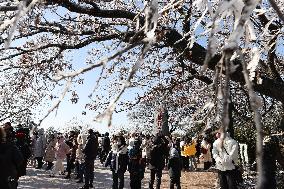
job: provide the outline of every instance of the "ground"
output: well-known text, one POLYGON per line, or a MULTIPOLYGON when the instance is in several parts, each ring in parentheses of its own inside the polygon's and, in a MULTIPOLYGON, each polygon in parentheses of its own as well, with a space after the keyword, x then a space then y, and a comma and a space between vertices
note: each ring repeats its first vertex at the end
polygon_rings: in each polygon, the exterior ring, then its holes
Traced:
MULTIPOLYGON (((75 179, 64 179, 64 176, 60 175, 53 178, 49 178, 49 172, 44 170, 39 170, 29 167, 28 166, 27 175, 20 178, 19 183, 18 189, 74 189, 78 188, 84 184, 77 184, 75 179)), ((183 172, 182 174, 181 181, 182 189, 213 189, 216 181, 216 174, 209 172, 183 172)), ((112 181, 111 171, 107 168, 101 166, 97 160, 95 166, 95 174, 94 185, 96 189, 111 189, 112 181)), ((162 188, 169 188, 169 181, 168 172, 165 170, 162 177, 162 188)), ((149 188, 148 186, 149 176, 149 172, 150 171, 146 170, 145 178, 143 180, 143 187, 141 187, 145 189, 149 188)), ((125 178, 125 188, 129 189, 129 175, 130 174, 126 173, 125 178)))

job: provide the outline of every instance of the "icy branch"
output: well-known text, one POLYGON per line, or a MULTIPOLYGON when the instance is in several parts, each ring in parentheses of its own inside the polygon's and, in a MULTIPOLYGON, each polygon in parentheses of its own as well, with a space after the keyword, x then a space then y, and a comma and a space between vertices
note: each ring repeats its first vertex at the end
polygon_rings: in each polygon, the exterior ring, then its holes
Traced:
POLYGON ((243 35, 244 31, 244 27, 247 21, 248 20, 249 20, 251 14, 259 2, 259 0, 247 0, 246 2, 245 0, 245 5, 242 11, 242 13, 237 25, 232 34, 230 35, 228 40, 224 46, 224 51, 229 50, 233 50, 237 48, 238 47, 238 43, 240 39, 243 35))
POLYGON ((26 1, 23 1, 19 3, 18 7, 18 11, 15 17, 14 16, 11 20, 7 20, 3 22, 0 26, 0 32, 1 32, 5 29, 10 25, 12 25, 12 26, 9 32, 9 35, 6 41, 5 47, 8 48, 10 44, 13 34, 16 28, 18 22, 20 18, 28 12, 34 5, 40 1, 41 0, 32 0, 30 4, 27 7, 26 5, 26 1))
POLYGON ((159 15, 158 12, 158 1, 156 0, 150 0, 152 1, 148 1, 147 5, 146 3, 145 14, 145 26, 144 33, 146 34, 147 38, 152 39, 155 37, 155 32, 157 25, 159 15))
POLYGON ((256 74, 255 73, 257 67, 260 59, 260 53, 257 47, 253 47, 252 49, 251 56, 252 56, 251 60, 247 66, 247 68, 249 71, 249 77, 250 81, 254 81, 252 80, 254 79, 256 74))
POLYGON ((149 43, 145 45, 139 58, 129 71, 128 77, 127 77, 126 81, 123 82, 122 87, 120 91, 116 96, 110 103, 108 107, 104 112, 105 113, 100 114, 96 117, 95 121, 101 121, 101 120, 106 118, 108 121, 108 126, 111 126, 112 122, 112 118, 116 105, 118 101, 121 97, 125 90, 130 87, 131 83, 131 79, 132 79, 134 75, 141 66, 142 63, 147 52, 150 48, 152 44, 150 43, 149 43))
POLYGON ((142 42, 137 42, 139 43, 132 44, 121 50, 115 53, 114 55, 107 57, 100 61, 94 64, 92 64, 84 68, 82 68, 74 72, 68 73, 58 73, 59 76, 54 78, 53 77, 53 81, 59 81, 66 78, 73 78, 79 75, 92 70, 95 68, 102 66, 108 62, 121 55, 127 51, 139 45, 140 44, 142 44, 142 42))
POLYGON ((65 88, 60 97, 58 100, 51 109, 49 109, 47 114, 40 120, 39 125, 41 125, 42 121, 49 116, 51 112, 53 112, 56 108, 57 110, 60 104, 64 98, 70 87, 72 83, 72 81, 73 80, 69 79, 66 84, 65 88))
POLYGON ((257 134, 256 154, 258 175, 257 186, 256 188, 262 188, 261 185, 263 181, 264 177, 264 174, 262 169, 263 159, 263 149, 262 151, 263 138, 262 129, 261 116, 258 110, 257 96, 256 95, 254 91, 253 86, 249 78, 249 71, 248 73, 246 62, 242 54, 240 53, 239 53, 241 58, 242 58, 243 73, 248 91, 249 92, 250 102, 252 110, 254 113, 254 121, 256 126, 257 134))
POLYGON ((284 24, 284 16, 283 11, 282 13, 280 9, 274 0, 269 0, 270 3, 273 8, 276 12, 279 17, 282 21, 284 24))

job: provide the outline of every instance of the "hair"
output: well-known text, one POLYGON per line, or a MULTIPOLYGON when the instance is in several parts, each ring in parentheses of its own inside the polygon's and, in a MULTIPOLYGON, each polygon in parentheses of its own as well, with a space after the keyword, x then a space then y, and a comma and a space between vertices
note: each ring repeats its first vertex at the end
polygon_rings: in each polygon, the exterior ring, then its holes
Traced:
POLYGON ((126 145, 126 141, 124 137, 122 136, 117 137, 120 139, 121 143, 121 145, 126 145))
POLYGON ((4 129, 5 128, 0 127, 0 143, 4 143, 6 140, 6 133, 4 129))
POLYGON ((5 124, 4 122, 4 128, 8 128, 13 126, 11 124, 10 122, 6 122, 5 124))
POLYGON ((88 132, 90 134, 94 134, 94 133, 93 129, 89 129, 88 132))

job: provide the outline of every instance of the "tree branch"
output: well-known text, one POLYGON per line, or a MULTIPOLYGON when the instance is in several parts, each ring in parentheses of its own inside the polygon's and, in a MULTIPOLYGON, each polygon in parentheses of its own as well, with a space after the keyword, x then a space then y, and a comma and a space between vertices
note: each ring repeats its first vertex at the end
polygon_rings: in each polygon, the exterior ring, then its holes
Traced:
POLYGON ((94 4, 92 4, 93 6, 92 8, 80 6, 80 5, 75 3, 68 0, 51 0, 48 2, 53 3, 55 3, 67 9, 72 12, 75 12, 83 14, 87 14, 91 16, 103 18, 124 18, 128 19, 133 20, 136 15, 136 14, 129 11, 121 10, 115 9, 117 10, 103 10, 98 7, 99 6, 94 6, 94 4))
POLYGON ((284 24, 284 14, 283 14, 278 6, 274 0, 269 0, 270 3, 273 8, 276 12, 279 17, 282 21, 284 24))
MULTIPOLYGON (((261 76, 262 82, 258 83, 254 80, 254 90, 260 93, 271 97, 279 101, 284 102, 284 82, 282 81, 280 82, 275 80, 275 79, 264 76, 261 76)), ((184 40, 176 44, 176 41, 182 39, 182 35, 177 31, 173 29, 164 29, 160 32, 163 33, 164 38, 162 39, 167 46, 174 48, 177 52, 182 53, 187 46, 187 41, 184 40)), ((206 54, 206 49, 197 43, 194 43, 192 48, 185 51, 183 57, 198 65, 203 66, 206 54)), ((235 72, 230 74, 231 80, 240 83, 241 85, 245 85, 245 81, 242 72, 242 66, 240 60, 234 60, 234 64, 238 66, 235 72)), ((208 65, 208 69, 214 70, 222 55, 218 54, 211 59, 208 65)))

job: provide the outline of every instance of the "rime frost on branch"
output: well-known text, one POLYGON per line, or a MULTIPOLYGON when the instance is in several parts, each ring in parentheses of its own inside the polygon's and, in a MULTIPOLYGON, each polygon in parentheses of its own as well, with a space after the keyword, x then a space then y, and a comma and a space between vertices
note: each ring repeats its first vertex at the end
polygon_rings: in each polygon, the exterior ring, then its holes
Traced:
POLYGON ((254 80, 256 74, 255 73, 256 69, 258 65, 258 63, 260 59, 260 53, 258 48, 257 47, 253 47, 252 49, 251 56, 251 60, 247 66, 247 68, 249 71, 249 79, 250 81, 254 80))
POLYGON ((138 59, 133 66, 129 69, 128 76, 126 80, 122 82, 122 86, 119 93, 115 96, 115 97, 109 104, 107 108, 103 113, 98 115, 95 120, 96 121, 101 121, 105 118, 108 122, 108 126, 111 126, 112 124, 112 117, 116 106, 121 97, 127 88, 129 88, 131 84, 131 80, 141 65, 144 60, 144 56, 145 56, 147 52, 150 48, 152 44, 150 41, 149 43, 144 46, 140 55, 138 59))
POLYGON ((146 35, 149 41, 153 41, 155 38, 155 32, 157 25, 159 15, 158 12, 158 1, 156 0, 151 0, 149 1, 145 1, 145 25, 144 32, 146 35))
MULTIPOLYGON (((242 0, 232 0, 230 1, 220 1, 213 17, 212 26, 209 38, 207 52, 206 57, 204 62, 203 71, 207 68, 208 63, 213 56, 214 56, 220 45, 218 41, 217 42, 215 37, 217 32, 219 31, 220 23, 225 17, 229 16, 233 16, 234 20, 234 24, 233 31, 226 40, 222 50, 226 51, 227 50, 235 50, 238 46, 240 40, 246 30, 247 41, 252 41, 256 40, 256 34, 252 24, 249 20, 250 16, 255 9, 260 0, 248 0, 243 2, 242 0)), ((198 2, 201 0, 197 1, 198 2)))
POLYGON ((6 48, 8 48, 10 44, 11 40, 16 29, 18 23, 21 17, 27 13, 34 5, 41 1, 42 0, 32 0, 27 6, 26 2, 28 1, 21 1, 18 5, 18 10, 16 15, 10 20, 5 20, 2 24, 1 22, 0 28, 0 32, 1 32, 7 28, 7 27, 11 26, 10 31, 9 29, 9 34, 6 40, 5 47, 6 48))
MULTIPOLYGON (((246 22, 248 21, 253 11, 256 7, 259 2, 259 0, 247 0, 246 2, 245 0, 245 5, 243 8, 239 19, 237 18, 236 17, 237 24, 234 29, 234 30, 228 39, 224 46, 223 50, 228 50, 235 49, 239 46, 238 45, 240 39, 243 35, 245 27, 246 22)), ((241 7, 240 5, 239 7, 241 7)))
POLYGON ((202 70, 204 71, 207 67, 210 60, 214 55, 218 49, 219 44, 217 43, 215 35, 219 30, 219 25, 223 18, 224 18, 229 15, 234 15, 235 19, 234 28, 237 28, 237 24, 239 21, 241 16, 241 12, 244 5, 242 0, 233 0, 229 1, 220 1, 214 15, 213 15, 211 27, 211 31, 209 37, 207 52, 204 63, 204 65, 202 70))
POLYGON ((60 97, 56 103, 50 108, 44 117, 40 120, 39 125, 41 124, 43 120, 49 116, 51 112, 52 113, 54 110, 58 109, 60 104, 63 100, 71 86, 72 82, 72 80, 70 79, 68 80, 67 81, 65 87, 65 88, 62 93, 60 97))

